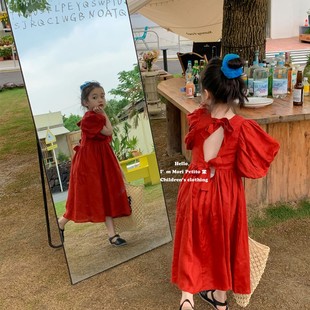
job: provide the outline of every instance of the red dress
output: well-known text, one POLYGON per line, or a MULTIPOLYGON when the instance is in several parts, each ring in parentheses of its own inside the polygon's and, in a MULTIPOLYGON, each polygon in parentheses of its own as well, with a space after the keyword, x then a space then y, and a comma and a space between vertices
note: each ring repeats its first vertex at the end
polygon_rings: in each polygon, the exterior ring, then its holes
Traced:
POLYGON ((172 270, 172 280, 180 289, 194 294, 201 291, 215 289, 226 291, 232 289, 235 293, 244 294, 250 293, 250 275, 246 205, 242 177, 255 178, 263 177, 266 173, 279 148, 278 143, 261 129, 257 123, 251 120, 247 120, 237 115, 229 120, 225 118, 219 119, 212 118, 207 110, 201 108, 188 115, 189 131, 185 140, 188 149, 192 149, 192 161, 183 177, 178 194, 176 224, 172 270), (204 161, 203 142, 221 125, 224 129, 224 138, 217 157, 208 162, 204 161), (210 178, 210 167, 215 167, 215 175, 210 178))
POLYGON ((100 133, 106 122, 105 116, 88 110, 79 124, 82 132, 82 136, 80 146, 76 147, 76 153, 73 158, 71 167, 68 196, 64 217, 75 222, 105 222, 105 216, 113 217, 129 216, 131 212, 119 164, 115 155, 110 145, 111 140, 111 136, 106 136, 100 133))

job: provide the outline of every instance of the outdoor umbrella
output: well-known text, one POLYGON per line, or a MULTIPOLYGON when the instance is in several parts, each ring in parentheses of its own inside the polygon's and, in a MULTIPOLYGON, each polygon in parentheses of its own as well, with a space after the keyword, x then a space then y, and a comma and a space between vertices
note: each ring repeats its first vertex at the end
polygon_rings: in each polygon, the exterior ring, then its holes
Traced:
POLYGON ((191 1, 185 0, 128 0, 127 3, 131 14, 137 12, 151 20, 167 30, 173 32, 194 42, 211 42, 221 39, 223 11, 223 0, 195 0, 191 1))

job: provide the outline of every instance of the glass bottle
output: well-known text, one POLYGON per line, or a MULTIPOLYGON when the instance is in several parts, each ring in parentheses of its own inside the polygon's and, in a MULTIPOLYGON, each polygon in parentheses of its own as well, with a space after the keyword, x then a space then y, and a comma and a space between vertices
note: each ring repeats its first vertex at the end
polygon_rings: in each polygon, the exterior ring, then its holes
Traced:
POLYGON ((185 74, 186 82, 190 81, 191 79, 192 81, 192 70, 193 72, 192 64, 191 60, 189 60, 187 66, 187 70, 186 68, 185 74))
POLYGON ((194 84, 192 80, 190 80, 186 82, 186 86, 185 89, 187 98, 194 98, 195 88, 194 84))
POLYGON ((275 98, 282 98, 286 97, 287 93, 287 87, 288 89, 287 82, 287 69, 284 65, 284 61, 279 61, 277 65, 274 69, 273 77, 272 96, 275 98))
POLYGON ((302 81, 302 71, 300 70, 298 70, 297 75, 296 84, 294 85, 293 96, 293 105, 298 106, 299 106, 303 105, 304 89, 304 87, 302 81))
POLYGON ((308 77, 304 77, 303 79, 304 91, 304 96, 309 96, 309 86, 308 77))
POLYGON ((206 65, 205 60, 201 59, 199 65, 199 74, 202 70, 203 72, 203 68, 204 69, 206 65))
POLYGON ((299 65, 295 64, 297 65, 292 65, 292 73, 291 86, 292 92, 294 88, 294 86, 296 83, 297 76, 297 72, 299 68, 299 65))
POLYGON ((194 63, 193 72, 193 76, 194 92, 194 96, 196 97, 200 95, 199 82, 199 67, 198 60, 195 60, 194 63))
POLYGON ((255 69, 253 75, 253 92, 255 97, 267 97, 268 93, 268 72, 266 68, 265 69, 263 63, 260 63, 258 68, 255 69))
POLYGON ((287 67, 287 73, 288 85, 288 89, 287 89, 290 94, 292 91, 292 65, 291 61, 290 52, 285 52, 285 67, 287 67))
POLYGON ((272 63, 268 65, 269 74, 268 77, 268 96, 272 96, 273 79, 274 70, 275 66, 275 64, 273 61, 272 63))
POLYGON ((254 87, 253 89, 254 83, 252 82, 254 82, 253 78, 254 70, 257 68, 259 68, 258 61, 254 60, 252 65, 249 70, 250 74, 248 76, 248 86, 249 96, 253 96, 254 92, 254 87))

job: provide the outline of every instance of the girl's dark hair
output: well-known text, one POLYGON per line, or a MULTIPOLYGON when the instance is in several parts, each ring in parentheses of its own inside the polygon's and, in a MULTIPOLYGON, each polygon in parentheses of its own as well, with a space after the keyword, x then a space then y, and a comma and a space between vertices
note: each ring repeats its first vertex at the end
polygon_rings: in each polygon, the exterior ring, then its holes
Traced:
POLYGON ((80 86, 81 94, 81 105, 84 106, 84 101, 87 101, 88 99, 88 97, 91 91, 96 88, 103 88, 99 82, 93 81, 91 82, 86 82, 80 86))
MULTIPOLYGON (((212 94, 213 100, 211 105, 211 109, 215 104, 220 103, 227 103, 231 107, 238 105, 242 108, 246 99, 247 100, 246 94, 247 88, 245 83, 240 76, 236 78, 232 78, 230 79, 225 76, 221 69, 222 65, 222 60, 219 58, 212 58, 206 67, 201 74, 201 84, 202 90, 206 90, 212 94)), ((244 64, 240 58, 236 58, 228 61, 228 67, 231 69, 240 69, 244 64)))

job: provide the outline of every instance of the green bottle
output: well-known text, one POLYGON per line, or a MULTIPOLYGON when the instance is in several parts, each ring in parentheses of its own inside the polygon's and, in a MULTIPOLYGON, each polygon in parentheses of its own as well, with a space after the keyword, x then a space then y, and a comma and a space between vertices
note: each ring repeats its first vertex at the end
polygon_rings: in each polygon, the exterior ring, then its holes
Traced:
POLYGON ((308 56, 307 63, 303 71, 303 77, 307 77, 309 82, 310 80, 310 53, 308 56))

